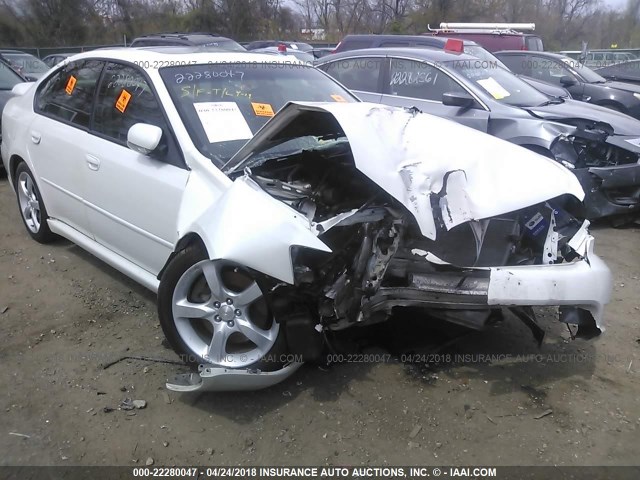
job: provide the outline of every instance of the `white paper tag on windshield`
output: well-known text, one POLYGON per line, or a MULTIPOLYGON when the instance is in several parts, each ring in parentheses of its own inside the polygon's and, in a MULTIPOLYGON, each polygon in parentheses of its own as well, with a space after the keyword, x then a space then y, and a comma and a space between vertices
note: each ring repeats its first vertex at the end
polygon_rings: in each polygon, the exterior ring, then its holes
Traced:
POLYGON ((479 84, 490 94, 497 100, 500 100, 507 97, 511 95, 508 91, 493 78, 491 77, 486 79, 478 80, 477 83, 479 84))
POLYGON ((625 140, 626 142, 631 144, 632 145, 636 147, 640 147, 640 138, 634 138, 636 139, 631 139, 625 140))
POLYGON ((250 139, 253 135, 247 123, 238 106, 235 102, 198 102, 193 104, 205 132, 210 143, 250 139))

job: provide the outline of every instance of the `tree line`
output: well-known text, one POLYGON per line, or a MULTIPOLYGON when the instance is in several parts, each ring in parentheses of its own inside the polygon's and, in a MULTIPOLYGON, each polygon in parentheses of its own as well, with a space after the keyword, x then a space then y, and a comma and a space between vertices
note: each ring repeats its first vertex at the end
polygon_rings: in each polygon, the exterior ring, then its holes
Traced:
POLYGON ((536 32, 542 36, 547 49, 580 49, 586 40, 591 48, 640 48, 640 0, 628 0, 625 8, 616 11, 601 0, 0 0, 0 46, 56 47, 123 43, 143 34, 174 31, 209 32, 231 37, 238 41, 272 38, 337 42, 348 33, 423 33, 442 22, 536 22, 536 32), (312 38, 309 31, 316 31, 316 36, 312 38))

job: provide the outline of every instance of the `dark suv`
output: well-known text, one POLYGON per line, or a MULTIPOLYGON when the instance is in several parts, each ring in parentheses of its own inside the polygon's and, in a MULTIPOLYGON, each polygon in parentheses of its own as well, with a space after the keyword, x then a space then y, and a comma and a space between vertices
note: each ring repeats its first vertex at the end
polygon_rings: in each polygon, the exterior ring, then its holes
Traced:
POLYGON ((130 47, 165 46, 189 46, 208 47, 231 51, 245 51, 245 48, 234 40, 211 33, 199 32, 195 33, 159 33, 146 35, 136 38, 130 45, 130 47))

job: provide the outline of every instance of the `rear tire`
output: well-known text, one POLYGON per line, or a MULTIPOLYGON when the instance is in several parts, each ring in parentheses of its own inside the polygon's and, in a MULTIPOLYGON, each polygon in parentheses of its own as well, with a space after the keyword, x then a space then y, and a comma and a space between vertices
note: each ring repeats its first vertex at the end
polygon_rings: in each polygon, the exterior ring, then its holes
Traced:
POLYGON ((39 189, 32 173, 26 164, 22 162, 16 167, 15 178, 15 188, 21 217, 29 235, 39 243, 46 244, 56 240, 57 236, 50 230, 47 221, 49 217, 39 189))
POLYGON ((283 328, 275 320, 259 280, 250 270, 226 261, 211 261, 200 246, 191 245, 176 254, 163 273, 158 291, 158 312, 161 326, 168 342, 185 363, 192 365, 205 364, 228 368, 253 368, 270 371, 280 369, 285 363, 286 342, 283 328))

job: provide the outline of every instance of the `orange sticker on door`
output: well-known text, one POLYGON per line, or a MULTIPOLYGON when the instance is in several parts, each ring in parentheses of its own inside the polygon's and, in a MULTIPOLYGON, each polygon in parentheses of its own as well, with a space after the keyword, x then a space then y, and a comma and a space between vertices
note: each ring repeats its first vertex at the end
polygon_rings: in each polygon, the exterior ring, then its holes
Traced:
POLYGON ((340 95, 336 94, 332 94, 331 97, 337 102, 346 102, 346 100, 340 95))
POLYGON ((115 104, 115 108, 122 113, 124 113, 132 96, 127 90, 123 89, 115 104))
POLYGON ((269 104, 263 103, 259 103, 251 102, 252 107, 254 112, 256 116, 263 116, 272 117, 275 115, 272 106, 269 104))
POLYGON ((65 88, 65 92, 69 95, 71 95, 74 89, 77 82, 77 79, 72 74, 69 78, 65 88))

